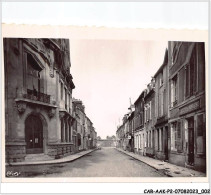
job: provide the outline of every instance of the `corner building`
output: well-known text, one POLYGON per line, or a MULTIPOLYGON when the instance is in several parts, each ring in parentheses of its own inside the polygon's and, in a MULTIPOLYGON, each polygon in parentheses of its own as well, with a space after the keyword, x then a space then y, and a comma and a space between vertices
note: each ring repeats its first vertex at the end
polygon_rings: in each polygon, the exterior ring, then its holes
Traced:
POLYGON ((72 132, 72 126, 74 119, 72 112, 72 91, 75 87, 70 72, 70 67, 69 40, 65 39, 35 39, 13 38, 4 38, 3 42, 4 46, 5 87, 5 130, 6 162, 13 162, 24 161, 32 155, 43 158, 59 158, 73 152, 72 132))
POLYGON ((169 149, 169 161, 168 162, 206 172, 206 122, 205 85, 205 47, 204 43, 196 42, 168 42, 169 68, 169 86, 170 84, 169 97, 170 114, 169 123, 169 140, 170 144, 169 149))

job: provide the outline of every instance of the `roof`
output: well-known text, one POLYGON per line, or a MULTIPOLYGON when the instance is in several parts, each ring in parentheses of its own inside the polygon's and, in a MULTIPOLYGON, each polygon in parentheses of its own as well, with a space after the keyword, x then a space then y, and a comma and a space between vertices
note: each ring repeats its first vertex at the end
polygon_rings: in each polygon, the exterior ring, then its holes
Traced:
POLYGON ((136 104, 144 94, 145 90, 143 90, 136 101, 133 103, 136 104))
POLYGON ((157 71, 154 76, 155 77, 159 74, 165 65, 167 65, 168 61, 168 51, 166 48, 165 52, 164 59, 163 63, 157 71))

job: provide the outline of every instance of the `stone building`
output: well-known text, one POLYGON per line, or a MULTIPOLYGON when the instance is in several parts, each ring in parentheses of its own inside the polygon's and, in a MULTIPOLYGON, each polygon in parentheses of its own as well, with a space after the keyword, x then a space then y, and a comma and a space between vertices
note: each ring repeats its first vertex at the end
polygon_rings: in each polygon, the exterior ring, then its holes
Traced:
POLYGON ((145 137, 144 120, 144 97, 145 91, 142 91, 142 92, 138 98, 135 102, 134 105, 135 105, 134 118, 134 137, 135 141, 134 148, 134 152, 138 154, 144 155, 145 153, 145 137))
POLYGON ((146 138, 146 155, 149 156, 154 157, 155 153, 155 132, 154 126, 155 122, 155 92, 154 87, 155 89, 155 84, 154 77, 149 84, 148 83, 144 98, 144 126, 146 133, 145 140, 146 138))
POLYGON ((73 127, 73 132, 75 136, 75 149, 77 153, 79 151, 91 149, 96 147, 97 135, 97 133, 94 128, 92 122, 86 114, 85 111, 85 106, 84 106, 82 101, 77 99, 73 98, 73 108, 75 116, 75 119, 73 127))
POLYGON ((6 161, 10 162, 23 161, 33 155, 42 158, 48 157, 57 158, 67 155, 73 152, 72 132, 72 123, 74 119, 72 113, 72 91, 75 87, 70 72, 70 65, 69 40, 65 39, 35 39, 13 38, 4 38, 3 42, 4 46, 5 87, 5 131, 6 161))
POLYGON ((129 131, 127 135, 127 136, 129 140, 128 147, 127 145, 127 150, 131 152, 134 152, 134 112, 133 110, 132 112, 132 108, 129 108, 131 111, 129 114, 128 118, 129 124, 129 131))
POLYGON ((82 150, 86 149, 84 144, 85 130, 85 121, 86 119, 85 108, 82 101, 77 99, 73 98, 73 104, 75 115, 76 120, 75 123, 74 128, 76 135, 76 146, 75 148, 77 152, 82 150))
POLYGON ((123 145, 123 149, 126 150, 127 150, 129 143, 129 136, 128 138, 129 134, 129 124, 128 115, 129 117, 128 113, 124 115, 123 120, 123 126, 124 132, 123 145))
POLYGON ((92 126, 90 134, 90 149, 96 148, 97 144, 97 132, 96 132, 94 127, 92 126))
POLYGON ((122 123, 121 125, 117 127, 116 135, 117 145, 118 148, 122 148, 123 149, 124 135, 124 126, 122 123))
POLYGON ((168 100, 169 94, 169 86, 168 77, 169 73, 168 64, 168 50, 166 50, 163 63, 154 76, 155 80, 155 129, 156 133, 158 136, 156 140, 154 140, 155 144, 155 157, 162 160, 168 160, 168 152, 169 148, 168 137, 168 128, 169 108, 169 104, 168 100))
POLYGON ((91 142, 93 141, 92 138, 93 134, 92 136, 93 125, 91 121, 87 116, 86 118, 87 126, 86 137, 86 141, 87 149, 90 149, 91 148, 93 143, 91 142))
POLYGON ((169 92, 170 116, 169 122, 170 128, 169 137, 170 143, 169 162, 179 165, 193 168, 197 170, 206 171, 206 114, 205 91, 205 47, 204 43, 198 42, 168 42, 169 84, 170 88, 169 92))

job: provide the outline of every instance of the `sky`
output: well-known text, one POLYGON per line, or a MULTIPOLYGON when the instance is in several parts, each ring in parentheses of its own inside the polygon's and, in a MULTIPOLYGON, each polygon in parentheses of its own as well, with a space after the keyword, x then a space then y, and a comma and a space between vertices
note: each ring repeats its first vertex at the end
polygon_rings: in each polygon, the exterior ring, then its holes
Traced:
MULTIPOLYGON (((159 41, 159 37, 152 40, 145 40, 129 38, 105 38, 89 38, 92 33, 83 35, 82 39, 74 38, 70 31, 70 42, 71 72, 76 87, 73 91, 73 96, 83 101, 87 115, 92 121, 99 136, 104 138, 108 135, 115 135, 116 129, 123 117, 127 112, 130 104, 129 100, 131 97, 132 103, 137 99, 141 92, 145 89, 151 78, 162 64, 166 47, 167 47, 167 41, 159 41)), ((208 2, 183 2, 181 3, 173 2, 77 2, 17 2, 2 2, 2 23, 32 24, 71 25, 80 26, 97 27, 101 29, 102 25, 103 27, 128 28, 124 33, 134 34, 132 29, 143 28, 174 28, 179 29, 183 28, 196 29, 208 29, 208 2)), ((121 31, 118 36, 121 37, 121 31)))
POLYGON ((98 135, 102 138, 116 134, 117 127, 122 121, 123 116, 128 112, 128 108, 130 105, 130 97, 133 104, 144 89, 163 62, 165 50, 167 46, 167 42, 144 41, 124 40, 70 40, 71 70, 76 87, 73 91, 73 96, 82 100, 85 106, 85 111, 86 113, 92 121, 97 131, 98 135))

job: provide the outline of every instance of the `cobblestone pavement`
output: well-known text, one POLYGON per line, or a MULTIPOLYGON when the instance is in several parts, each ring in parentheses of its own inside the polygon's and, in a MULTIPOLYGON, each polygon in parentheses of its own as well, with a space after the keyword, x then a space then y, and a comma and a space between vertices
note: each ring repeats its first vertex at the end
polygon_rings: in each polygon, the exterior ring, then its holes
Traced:
POLYGON ((45 165, 36 165, 14 166, 9 166, 5 169, 8 171, 16 171, 20 172, 19 177, 166 177, 165 174, 133 158, 118 151, 114 148, 102 148, 101 150, 97 150, 78 159, 74 161, 65 163, 45 165))

